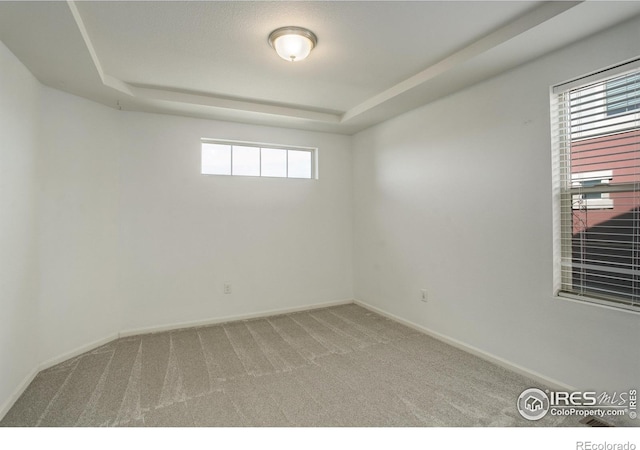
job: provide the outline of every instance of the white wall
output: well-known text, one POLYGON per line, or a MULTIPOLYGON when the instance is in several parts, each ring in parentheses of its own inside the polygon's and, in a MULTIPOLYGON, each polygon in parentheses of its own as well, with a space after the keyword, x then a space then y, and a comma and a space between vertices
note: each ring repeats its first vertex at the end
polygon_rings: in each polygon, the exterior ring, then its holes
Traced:
POLYGON ((549 112, 549 86, 640 54, 638 35, 640 21, 636 20, 360 133, 354 139, 354 286, 356 299, 565 384, 579 388, 617 390, 636 386, 640 376, 640 316, 571 302, 553 298, 551 160, 549 112), (428 288, 429 302, 420 302, 420 288, 428 288))
POLYGON ((126 331, 212 320, 352 299, 352 202, 350 137, 336 135, 139 113, 121 112, 41 85, 4 46, 0 45, 0 128, 2 139, 0 157, 0 289, 1 295, 0 334, 0 417, 11 403, 13 396, 39 367, 126 331), (320 180, 307 180, 204 176, 200 174, 200 139, 204 137, 252 141, 319 148, 320 180), (232 282, 233 294, 223 295, 223 282, 232 282))
POLYGON ((44 169, 40 236, 41 260, 39 328, 41 338, 40 361, 46 361, 120 332, 240 316, 353 298, 351 251, 351 158, 348 137, 325 134, 141 113, 122 112, 52 89, 44 88, 41 162, 44 169), (200 174, 200 139, 204 137, 319 147, 320 180, 308 180, 204 176, 200 174), (223 295, 223 282, 232 282, 232 295, 223 295))
POLYGON ((40 260, 41 264, 39 314, 38 329, 41 341, 39 356, 41 363, 114 334, 121 330, 121 298, 117 290, 118 201, 118 162, 120 143, 120 132, 117 111, 87 100, 49 88, 43 88, 40 163, 42 167, 42 184, 40 220, 40 260))
POLYGON ((38 195, 39 103, 41 88, 37 81, 0 41, 0 273, 0 415, 19 385, 35 368, 37 361, 37 333, 33 331, 36 327, 38 263, 37 252, 38 195))
POLYGON ((120 164, 120 293, 125 306, 124 329, 132 329, 256 313, 352 299, 351 176, 350 138, 336 135, 139 113, 122 113, 120 117, 123 141, 120 164), (316 180, 213 176, 200 175, 200 138, 228 139, 287 145, 318 147, 320 178, 316 180), (224 282, 232 283, 232 295, 223 295, 224 282))
POLYGON ((126 113, 121 116, 123 142, 120 169, 121 253, 119 258, 121 278, 120 290, 126 309, 124 329, 132 329, 233 316, 349 299, 353 296, 351 282, 351 199, 349 138, 334 135, 139 113, 126 113), (206 176, 200 175, 200 140, 204 137, 319 147, 321 178, 317 180, 206 176), (223 282, 232 282, 233 294, 223 295, 223 282))

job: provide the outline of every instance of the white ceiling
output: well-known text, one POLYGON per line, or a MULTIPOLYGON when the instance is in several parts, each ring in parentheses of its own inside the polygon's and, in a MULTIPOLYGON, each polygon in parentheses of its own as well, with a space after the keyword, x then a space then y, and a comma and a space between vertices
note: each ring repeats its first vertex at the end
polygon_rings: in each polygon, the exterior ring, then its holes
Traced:
POLYGON ((0 38, 42 83, 120 109, 157 112, 350 134, 443 96, 640 14, 640 2, 482 2, 371 2, 367 1, 283 2, 70 2, 0 2, 0 38), (290 25, 310 28, 320 40, 308 59, 293 64, 279 58, 268 44, 267 37, 274 28, 290 25))

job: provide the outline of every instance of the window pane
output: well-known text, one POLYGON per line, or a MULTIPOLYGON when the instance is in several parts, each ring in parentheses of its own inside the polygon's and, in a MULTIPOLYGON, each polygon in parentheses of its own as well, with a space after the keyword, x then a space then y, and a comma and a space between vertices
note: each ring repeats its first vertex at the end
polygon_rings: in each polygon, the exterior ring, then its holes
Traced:
POLYGON ((256 147, 233 146, 232 173, 233 175, 260 176, 260 149, 256 147))
POLYGON ((288 178, 311 178, 311 152, 307 151, 302 151, 288 150, 288 178))
POLYGON ((615 79, 607 82, 606 86, 607 90, 607 115, 614 115, 640 109, 640 75, 636 74, 632 74, 615 79))
POLYGON ((203 143, 202 146, 201 173, 204 174, 231 175, 231 145, 224 145, 203 143))
POLYGON ((287 177, 287 150, 279 149, 262 148, 261 164, 262 168, 261 175, 271 177, 287 177))

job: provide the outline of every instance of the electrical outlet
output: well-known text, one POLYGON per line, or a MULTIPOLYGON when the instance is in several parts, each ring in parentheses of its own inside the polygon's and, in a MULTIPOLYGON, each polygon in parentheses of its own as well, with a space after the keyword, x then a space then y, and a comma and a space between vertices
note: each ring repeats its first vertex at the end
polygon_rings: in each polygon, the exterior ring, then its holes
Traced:
POLYGON ((232 288, 231 283, 224 283, 224 294, 231 294, 232 292, 232 288))
POLYGON ((421 289, 421 299, 423 302, 427 302, 428 300, 427 290, 425 289, 421 289))

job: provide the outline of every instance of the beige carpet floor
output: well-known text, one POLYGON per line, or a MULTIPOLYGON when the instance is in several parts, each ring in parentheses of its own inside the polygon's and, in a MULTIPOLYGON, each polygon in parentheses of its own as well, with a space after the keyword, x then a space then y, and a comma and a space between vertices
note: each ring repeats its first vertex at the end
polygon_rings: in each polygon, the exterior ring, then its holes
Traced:
POLYGON ((534 382, 355 305, 351 304, 266 318, 123 338, 40 372, 0 423, 4 426, 334 426, 579 426, 577 419, 548 416, 537 422, 529 422, 520 417, 516 407, 517 396, 526 388, 538 385, 534 382))

